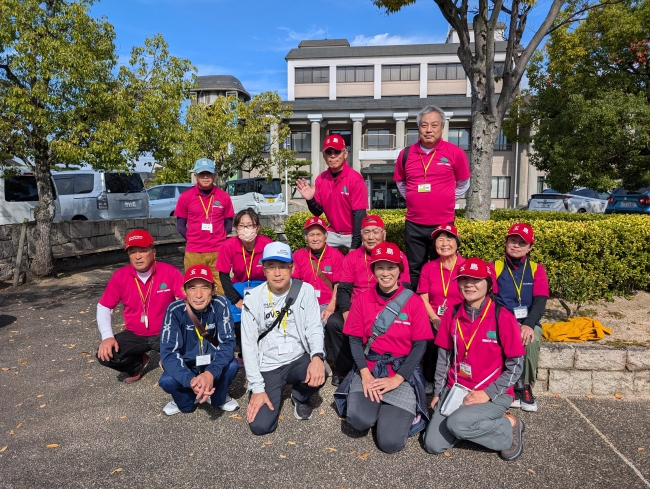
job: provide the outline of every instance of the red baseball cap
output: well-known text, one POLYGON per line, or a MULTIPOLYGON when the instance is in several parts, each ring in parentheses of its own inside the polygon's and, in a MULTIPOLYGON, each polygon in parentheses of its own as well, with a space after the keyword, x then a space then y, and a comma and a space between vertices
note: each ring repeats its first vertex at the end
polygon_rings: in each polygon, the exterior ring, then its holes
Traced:
POLYGON ((388 261, 394 263, 399 264, 403 266, 403 260, 401 255, 401 251, 397 245, 393 243, 387 242, 383 242, 374 247, 371 253, 370 263, 373 264, 379 261, 388 261))
POLYGON ((323 147, 323 151, 328 150, 326 149, 332 148, 339 151, 346 149, 346 144, 343 138, 340 134, 334 134, 327 136, 324 140, 323 147))
POLYGON ((313 226, 317 226, 321 227, 324 231, 327 231, 327 228, 323 219, 319 217, 310 217, 305 221, 304 228, 306 231, 309 227, 313 226))
POLYGON ((467 259, 459 268, 456 279, 467 277, 478 279, 488 279, 492 280, 493 274, 490 265, 480 258, 475 257, 467 259))
POLYGON ((190 281, 194 279, 201 279, 213 284, 214 280, 213 274, 210 268, 204 265, 199 264, 190 267, 186 272, 184 276, 184 285, 190 281))
POLYGON ((445 232, 451 234, 457 238, 459 240, 457 228, 453 225, 447 224, 448 225, 443 225, 439 226, 432 232, 431 237, 434 241, 438 235, 443 232, 445 232))
POLYGON ((517 235, 521 237, 525 242, 530 244, 534 243, 534 232, 533 228, 529 225, 524 223, 514 223, 510 228, 506 237, 513 235, 517 235))
POLYGON ((125 238, 125 250, 127 250, 131 247, 139 247, 146 248, 154 245, 154 239, 148 231, 139 229, 135 229, 128 233, 125 238))
POLYGON ((385 229, 385 225, 381 217, 377 215, 367 215, 362 219, 362 223, 361 227, 362 229, 369 226, 376 226, 385 229))

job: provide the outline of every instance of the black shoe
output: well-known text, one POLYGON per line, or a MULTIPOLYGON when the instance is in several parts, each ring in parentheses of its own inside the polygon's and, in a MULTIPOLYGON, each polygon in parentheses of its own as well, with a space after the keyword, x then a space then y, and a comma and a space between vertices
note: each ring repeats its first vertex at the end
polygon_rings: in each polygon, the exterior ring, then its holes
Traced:
POLYGON ((521 406, 520 406, 523 411, 532 412, 537 412, 538 408, 534 397, 532 393, 532 390, 529 384, 527 384, 521 394, 521 406))
POLYGON ((146 352, 143 356, 141 365, 138 371, 133 374, 128 374, 124 377, 123 381, 126 383, 133 383, 139 381, 142 376, 143 372, 147 367, 149 362, 149 358, 146 352))
POLYGON ((502 450, 499 454, 502 459, 507 461, 511 461, 517 459, 523 452, 523 433, 525 429, 524 422, 515 418, 508 414, 505 418, 511 418, 515 419, 516 423, 512 428, 513 432, 513 439, 511 447, 505 450, 502 450))
POLYGON ((510 406, 510 408, 521 408, 521 400, 523 396, 523 391, 519 390, 520 389, 515 389, 514 392, 514 398, 510 406))
POLYGON ((291 399, 294 405, 294 415, 296 419, 303 420, 308 420, 312 417, 312 413, 313 409, 309 403, 299 403, 291 394, 291 399))
POLYGON ((332 375, 331 384, 336 387, 338 387, 345 377, 341 377, 337 375, 332 375))

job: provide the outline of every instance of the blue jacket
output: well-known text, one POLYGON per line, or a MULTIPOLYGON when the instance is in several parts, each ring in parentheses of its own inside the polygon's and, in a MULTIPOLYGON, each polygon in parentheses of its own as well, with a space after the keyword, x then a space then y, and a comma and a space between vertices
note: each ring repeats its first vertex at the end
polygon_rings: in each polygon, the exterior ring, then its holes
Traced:
POLYGON ((218 339, 219 347, 214 346, 204 338, 203 343, 203 353, 211 355, 211 364, 204 366, 196 366, 196 357, 199 353, 199 341, 195 327, 187 312, 184 300, 178 300, 172 303, 168 307, 163 321, 160 348, 160 354, 164 370, 178 382, 185 387, 190 387, 190 381, 196 376, 205 371, 209 371, 216 379, 220 377, 223 371, 233 359, 235 344, 235 333, 230 311, 225 297, 215 295, 205 311, 201 313, 194 311, 198 319, 204 326, 205 330, 218 339))

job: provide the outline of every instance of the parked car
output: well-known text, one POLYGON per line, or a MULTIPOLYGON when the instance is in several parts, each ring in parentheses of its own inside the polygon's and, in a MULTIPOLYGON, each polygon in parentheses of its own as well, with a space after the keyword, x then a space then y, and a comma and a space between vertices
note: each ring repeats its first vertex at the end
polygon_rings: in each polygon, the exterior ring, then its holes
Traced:
POLYGON ((155 218, 160 217, 168 217, 173 216, 177 201, 181 193, 194 187, 194 185, 187 183, 179 183, 177 184, 163 184, 152 187, 147 190, 149 197, 149 217, 155 218))
POLYGON ((618 188, 613 191, 609 197, 607 207, 605 211, 606 214, 615 213, 629 213, 650 214, 650 187, 645 187, 632 191, 628 191, 623 188, 618 188))
POLYGON ((141 176, 137 173, 109 172, 90 170, 73 170, 69 171, 53 172, 53 177, 59 196, 61 208, 61 220, 92 220, 134 218, 149 218, 149 200, 141 176))
POLYGON ((259 215, 280 214, 285 210, 285 201, 282 190, 281 180, 278 177, 269 181, 262 177, 252 178, 233 180, 226 182, 226 191, 230 195, 235 213, 248 208, 255 210, 259 215))
MULTIPOLYGON (((34 214, 34 210, 39 201, 36 183, 36 179, 32 172, 26 169, 19 169, 17 174, 0 175, 0 225, 9 224, 22 223, 25 218, 31 221, 35 219, 34 214)), ((59 198, 53 181, 52 188, 54 196, 55 212, 54 221, 61 221, 61 212, 59 198)))
POLYGON ((592 189, 584 187, 576 187, 573 191, 566 193, 551 192, 538 194, 533 195, 529 202, 529 210, 584 213, 582 212, 604 213, 607 206, 607 200, 610 194, 606 192, 598 192, 592 189))

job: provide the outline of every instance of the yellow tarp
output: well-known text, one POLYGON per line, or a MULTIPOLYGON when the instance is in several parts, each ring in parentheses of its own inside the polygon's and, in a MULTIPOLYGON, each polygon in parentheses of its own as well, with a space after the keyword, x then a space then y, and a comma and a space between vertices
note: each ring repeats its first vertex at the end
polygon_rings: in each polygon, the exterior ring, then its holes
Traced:
POLYGON ((610 335, 612 332, 611 328, 604 327, 600 321, 591 318, 583 317, 576 317, 564 322, 559 322, 548 324, 542 324, 543 335, 548 341, 557 342, 577 342, 602 339, 606 334, 610 335))

